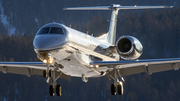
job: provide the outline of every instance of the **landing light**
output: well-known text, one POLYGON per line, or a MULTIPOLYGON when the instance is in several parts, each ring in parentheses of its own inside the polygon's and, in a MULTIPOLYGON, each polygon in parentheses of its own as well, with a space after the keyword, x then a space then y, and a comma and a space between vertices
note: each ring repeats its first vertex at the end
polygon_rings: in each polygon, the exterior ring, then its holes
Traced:
POLYGON ((47 60, 45 59, 42 61, 45 63, 47 63, 47 60))
POLYGON ((53 60, 51 59, 49 59, 49 63, 52 64, 53 62, 53 60))
POLYGON ((99 68, 99 65, 95 65, 96 68, 99 68))

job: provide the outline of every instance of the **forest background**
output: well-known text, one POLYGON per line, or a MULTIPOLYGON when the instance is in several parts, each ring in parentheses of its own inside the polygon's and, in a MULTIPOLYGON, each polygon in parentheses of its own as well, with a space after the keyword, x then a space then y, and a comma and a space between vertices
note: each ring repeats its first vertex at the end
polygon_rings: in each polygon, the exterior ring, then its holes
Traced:
MULTIPOLYGON (((54 0, 50 1, 42 0, 0 0, 0 61, 27 61, 25 62, 39 61, 33 49, 33 39, 39 28, 45 24, 53 22, 61 23, 86 33, 87 31, 95 36, 98 36, 107 32, 108 24, 108 20, 110 15, 110 11, 63 11, 61 8, 75 6, 88 6, 109 5, 113 3, 125 5, 173 5, 176 6, 172 9, 146 10, 123 10, 119 12, 117 27, 117 38, 123 35, 131 35, 139 39, 144 48, 144 52, 140 58, 141 59, 171 58, 176 58, 180 57, 180 2, 177 0, 153 0, 149 1, 145 0, 94 0, 54 0)), ((61 100, 72 101, 93 101, 91 100, 100 101, 115 101, 119 100, 134 101, 157 101, 161 100, 166 101, 180 101, 180 71, 166 71, 168 72, 157 73, 150 75, 144 74, 140 74, 124 77, 125 81, 124 86, 124 96, 112 96, 110 92, 110 85, 114 82, 108 80, 106 76, 99 78, 90 78, 87 84, 82 82, 81 78, 71 78, 70 81, 59 79, 58 83, 62 85, 63 89, 63 95, 60 97, 50 97, 48 91, 48 85, 42 76, 33 75, 30 79, 26 76, 11 74, 6 74, 0 73, 0 101, 41 101, 61 100)))

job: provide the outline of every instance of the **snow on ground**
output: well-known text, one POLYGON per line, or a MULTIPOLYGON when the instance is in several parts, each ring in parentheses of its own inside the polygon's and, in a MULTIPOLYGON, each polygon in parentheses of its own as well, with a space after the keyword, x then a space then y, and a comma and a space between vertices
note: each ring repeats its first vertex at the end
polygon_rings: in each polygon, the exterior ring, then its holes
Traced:
POLYGON ((35 22, 38 24, 39 23, 37 18, 35 16, 35 22))
POLYGON ((16 29, 13 25, 12 26, 8 20, 9 19, 4 13, 4 7, 3 9, 2 5, 0 1, 0 22, 4 25, 8 32, 8 36, 9 35, 15 34, 16 29))

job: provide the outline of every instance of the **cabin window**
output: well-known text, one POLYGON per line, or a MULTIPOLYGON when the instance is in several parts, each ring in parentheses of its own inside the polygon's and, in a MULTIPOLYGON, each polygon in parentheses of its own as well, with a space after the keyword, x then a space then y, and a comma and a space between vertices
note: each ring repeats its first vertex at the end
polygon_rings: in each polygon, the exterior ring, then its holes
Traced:
POLYGON ((47 28, 43 28, 37 33, 40 34, 48 34, 49 32, 50 27, 45 27, 47 28))
POLYGON ((51 34, 64 34, 63 30, 61 29, 63 28, 53 27, 52 26, 50 33, 51 34))

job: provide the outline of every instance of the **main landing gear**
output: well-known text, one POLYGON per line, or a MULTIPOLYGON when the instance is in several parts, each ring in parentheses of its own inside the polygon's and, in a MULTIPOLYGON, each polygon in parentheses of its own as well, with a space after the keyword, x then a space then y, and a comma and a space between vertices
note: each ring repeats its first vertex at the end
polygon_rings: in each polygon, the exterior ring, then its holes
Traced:
POLYGON ((58 85, 54 86, 50 84, 49 87, 49 92, 50 96, 54 96, 56 92, 57 96, 61 96, 62 92, 62 89, 60 85, 58 85))
POLYGON ((112 75, 108 74, 109 77, 112 77, 110 78, 114 80, 114 84, 111 85, 111 93, 112 95, 116 95, 117 91, 119 95, 123 95, 124 90, 123 87, 123 82, 121 82, 125 80, 123 78, 121 75, 118 70, 115 69, 114 72, 114 76, 110 76, 112 75), (122 81, 119 81, 118 77, 121 77, 122 81))
POLYGON ((119 95, 123 95, 123 83, 121 81, 116 84, 112 84, 111 87, 111 93, 112 95, 116 95, 116 93, 117 91, 119 95))
POLYGON ((49 83, 49 92, 50 96, 54 96, 56 92, 57 97, 58 96, 61 96, 62 94, 62 89, 60 85, 57 85, 57 82, 56 82, 58 78, 62 75, 62 73, 58 74, 54 71, 53 70, 49 70, 49 64, 46 71, 45 69, 43 72, 43 77, 48 79, 47 80, 46 82, 49 83))

